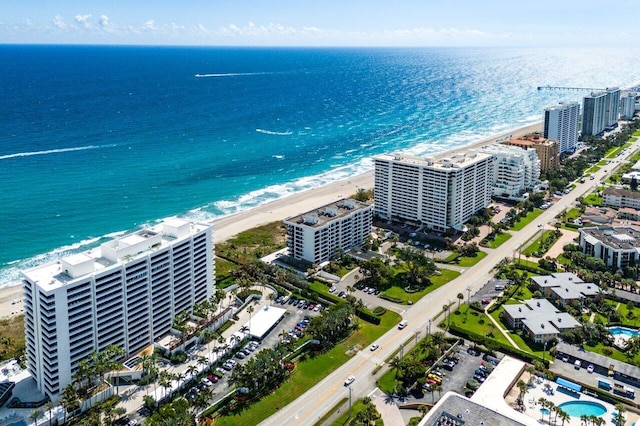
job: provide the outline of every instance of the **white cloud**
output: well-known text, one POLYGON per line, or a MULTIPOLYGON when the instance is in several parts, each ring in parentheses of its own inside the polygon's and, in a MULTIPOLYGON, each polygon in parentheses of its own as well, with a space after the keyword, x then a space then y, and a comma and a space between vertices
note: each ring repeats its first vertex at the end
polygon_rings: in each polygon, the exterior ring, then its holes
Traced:
POLYGON ((117 29, 117 27, 113 25, 110 21, 108 16, 106 15, 101 15, 99 19, 99 27, 104 31, 108 33, 115 33, 117 29))
POLYGON ((143 24, 142 29, 150 30, 154 30, 155 28, 154 24, 154 20, 148 20, 143 24))
POLYGON ((84 28, 90 28, 91 26, 90 22, 88 22, 92 15, 88 14, 81 15, 79 14, 75 16, 75 22, 79 25, 84 28))
POLYGON ((52 22, 54 27, 64 30, 67 27, 61 15, 56 15, 53 20, 53 22, 52 22))

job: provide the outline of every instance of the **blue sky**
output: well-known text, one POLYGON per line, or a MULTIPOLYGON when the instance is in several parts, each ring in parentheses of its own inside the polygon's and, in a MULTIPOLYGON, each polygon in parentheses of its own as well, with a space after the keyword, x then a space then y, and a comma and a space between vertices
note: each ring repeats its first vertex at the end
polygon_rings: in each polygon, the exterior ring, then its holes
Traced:
POLYGON ((46 43, 253 46, 588 46, 636 46, 640 35, 637 23, 639 2, 632 0, 338 0, 193 0, 184 2, 163 0, 144 1, 138 0, 0 0, 0 43, 46 43))

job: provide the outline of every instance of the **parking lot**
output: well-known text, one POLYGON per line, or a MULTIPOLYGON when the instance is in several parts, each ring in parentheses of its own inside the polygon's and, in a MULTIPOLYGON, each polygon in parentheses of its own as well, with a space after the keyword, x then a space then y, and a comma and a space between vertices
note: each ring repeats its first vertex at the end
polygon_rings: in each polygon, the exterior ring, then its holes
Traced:
MULTIPOLYGON (((447 358, 432 368, 431 372, 442 377, 440 384, 441 390, 435 390, 438 384, 436 378, 430 386, 431 390, 427 389, 420 392, 414 392, 404 403, 417 402, 433 403, 439 400, 440 396, 448 391, 454 391, 461 394, 465 394, 465 390, 468 381, 476 376, 476 381, 480 382, 484 381, 484 377, 480 378, 476 371, 483 368, 482 365, 486 365, 488 370, 493 370, 493 366, 488 365, 492 363, 483 359, 484 354, 474 349, 466 344, 458 345, 457 351, 453 351, 447 358)), ((483 375, 487 376, 491 373, 487 372, 483 375)))
POLYGON ((503 291, 506 286, 509 285, 509 281, 492 278, 481 288, 477 292, 471 296, 470 301, 471 303, 476 302, 480 303, 484 305, 489 304, 491 300, 497 298, 503 291))

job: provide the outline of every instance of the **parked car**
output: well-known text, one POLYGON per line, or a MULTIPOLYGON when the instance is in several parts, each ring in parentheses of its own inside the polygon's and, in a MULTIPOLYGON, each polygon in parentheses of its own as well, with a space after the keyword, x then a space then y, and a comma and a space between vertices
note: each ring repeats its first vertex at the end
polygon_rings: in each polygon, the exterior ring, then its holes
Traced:
POLYGON ((344 382, 344 386, 348 386, 354 382, 355 378, 353 375, 349 375, 345 380, 344 382))

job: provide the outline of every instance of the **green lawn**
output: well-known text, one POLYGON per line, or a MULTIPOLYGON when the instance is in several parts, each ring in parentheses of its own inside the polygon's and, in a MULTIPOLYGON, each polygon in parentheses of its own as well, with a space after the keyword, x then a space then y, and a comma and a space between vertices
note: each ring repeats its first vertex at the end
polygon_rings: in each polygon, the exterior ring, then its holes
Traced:
POLYGON ((592 193, 588 195, 588 196, 584 198, 583 203, 589 205, 597 206, 601 206, 603 203, 603 197, 599 196, 594 193, 592 193))
POLYGON ((640 137, 640 130, 636 130, 633 134, 633 136, 640 137))
POLYGON ((475 256, 471 257, 465 257, 465 256, 458 258, 458 260, 457 264, 460 266, 465 267, 470 267, 475 265, 487 255, 487 253, 482 251, 478 251, 475 256))
MULTIPOLYGON (((355 417, 359 412, 365 410, 365 405, 361 399, 354 402, 352 406, 351 412, 351 416, 349 416, 348 402, 344 407, 342 415, 335 421, 330 425, 335 426, 342 426, 350 424, 351 419, 355 417)), ((377 419, 374 424, 377 426, 382 426, 383 424, 382 419, 377 419)), ((348 392, 345 387, 345 391, 348 395, 348 392)))
POLYGON ((600 169, 600 167, 596 166, 592 166, 592 167, 586 170, 585 174, 593 174, 599 171, 600 169))
POLYGON ((542 210, 538 209, 534 209, 534 210, 530 212, 523 218, 515 224, 514 225, 514 226, 510 228, 511 230, 518 231, 522 229, 542 213, 542 210))
POLYGON ((383 316, 379 327, 360 320, 360 328, 345 340, 326 353, 306 360, 299 363, 296 370, 287 382, 275 391, 254 404, 229 415, 221 417, 216 420, 216 425, 254 425, 259 423, 276 412, 280 408, 287 405, 333 371, 351 358, 346 352, 355 345, 359 345, 366 350, 370 343, 377 339, 398 323, 401 315, 388 310, 383 316))
POLYGON ((223 258, 216 257, 215 261, 215 265, 216 279, 219 280, 224 277, 230 276, 232 271, 236 269, 237 265, 223 258))
POLYGON ((567 212, 566 217, 567 220, 571 219, 575 219, 574 220, 582 216, 582 212, 577 208, 573 208, 567 212))
MULTIPOLYGON (((501 332, 498 330, 485 313, 481 313, 469 308, 467 304, 461 306, 460 310, 452 311, 450 318, 451 324, 455 324, 460 327, 481 335, 487 336, 492 333, 495 340, 503 342, 505 344, 510 345, 510 344, 501 332)), ((443 323, 448 319, 443 318, 443 323)))
POLYGON ((402 299, 406 303, 408 302, 415 303, 427 294, 447 283, 460 276, 460 272, 444 269, 440 269, 441 275, 434 275, 430 277, 431 285, 421 291, 413 293, 406 293, 403 288, 396 286, 390 288, 384 291, 384 294, 391 297, 402 299))
POLYGON ((496 248, 497 248, 509 239, 510 239, 512 235, 508 233, 503 233, 499 235, 492 241, 487 241, 486 243, 486 247, 495 249, 496 248))
POLYGON ((522 254, 529 256, 541 257, 545 253, 540 253, 540 245, 544 240, 548 240, 550 236, 553 231, 549 230, 545 230, 543 234, 532 243, 524 250, 523 249, 522 254))

